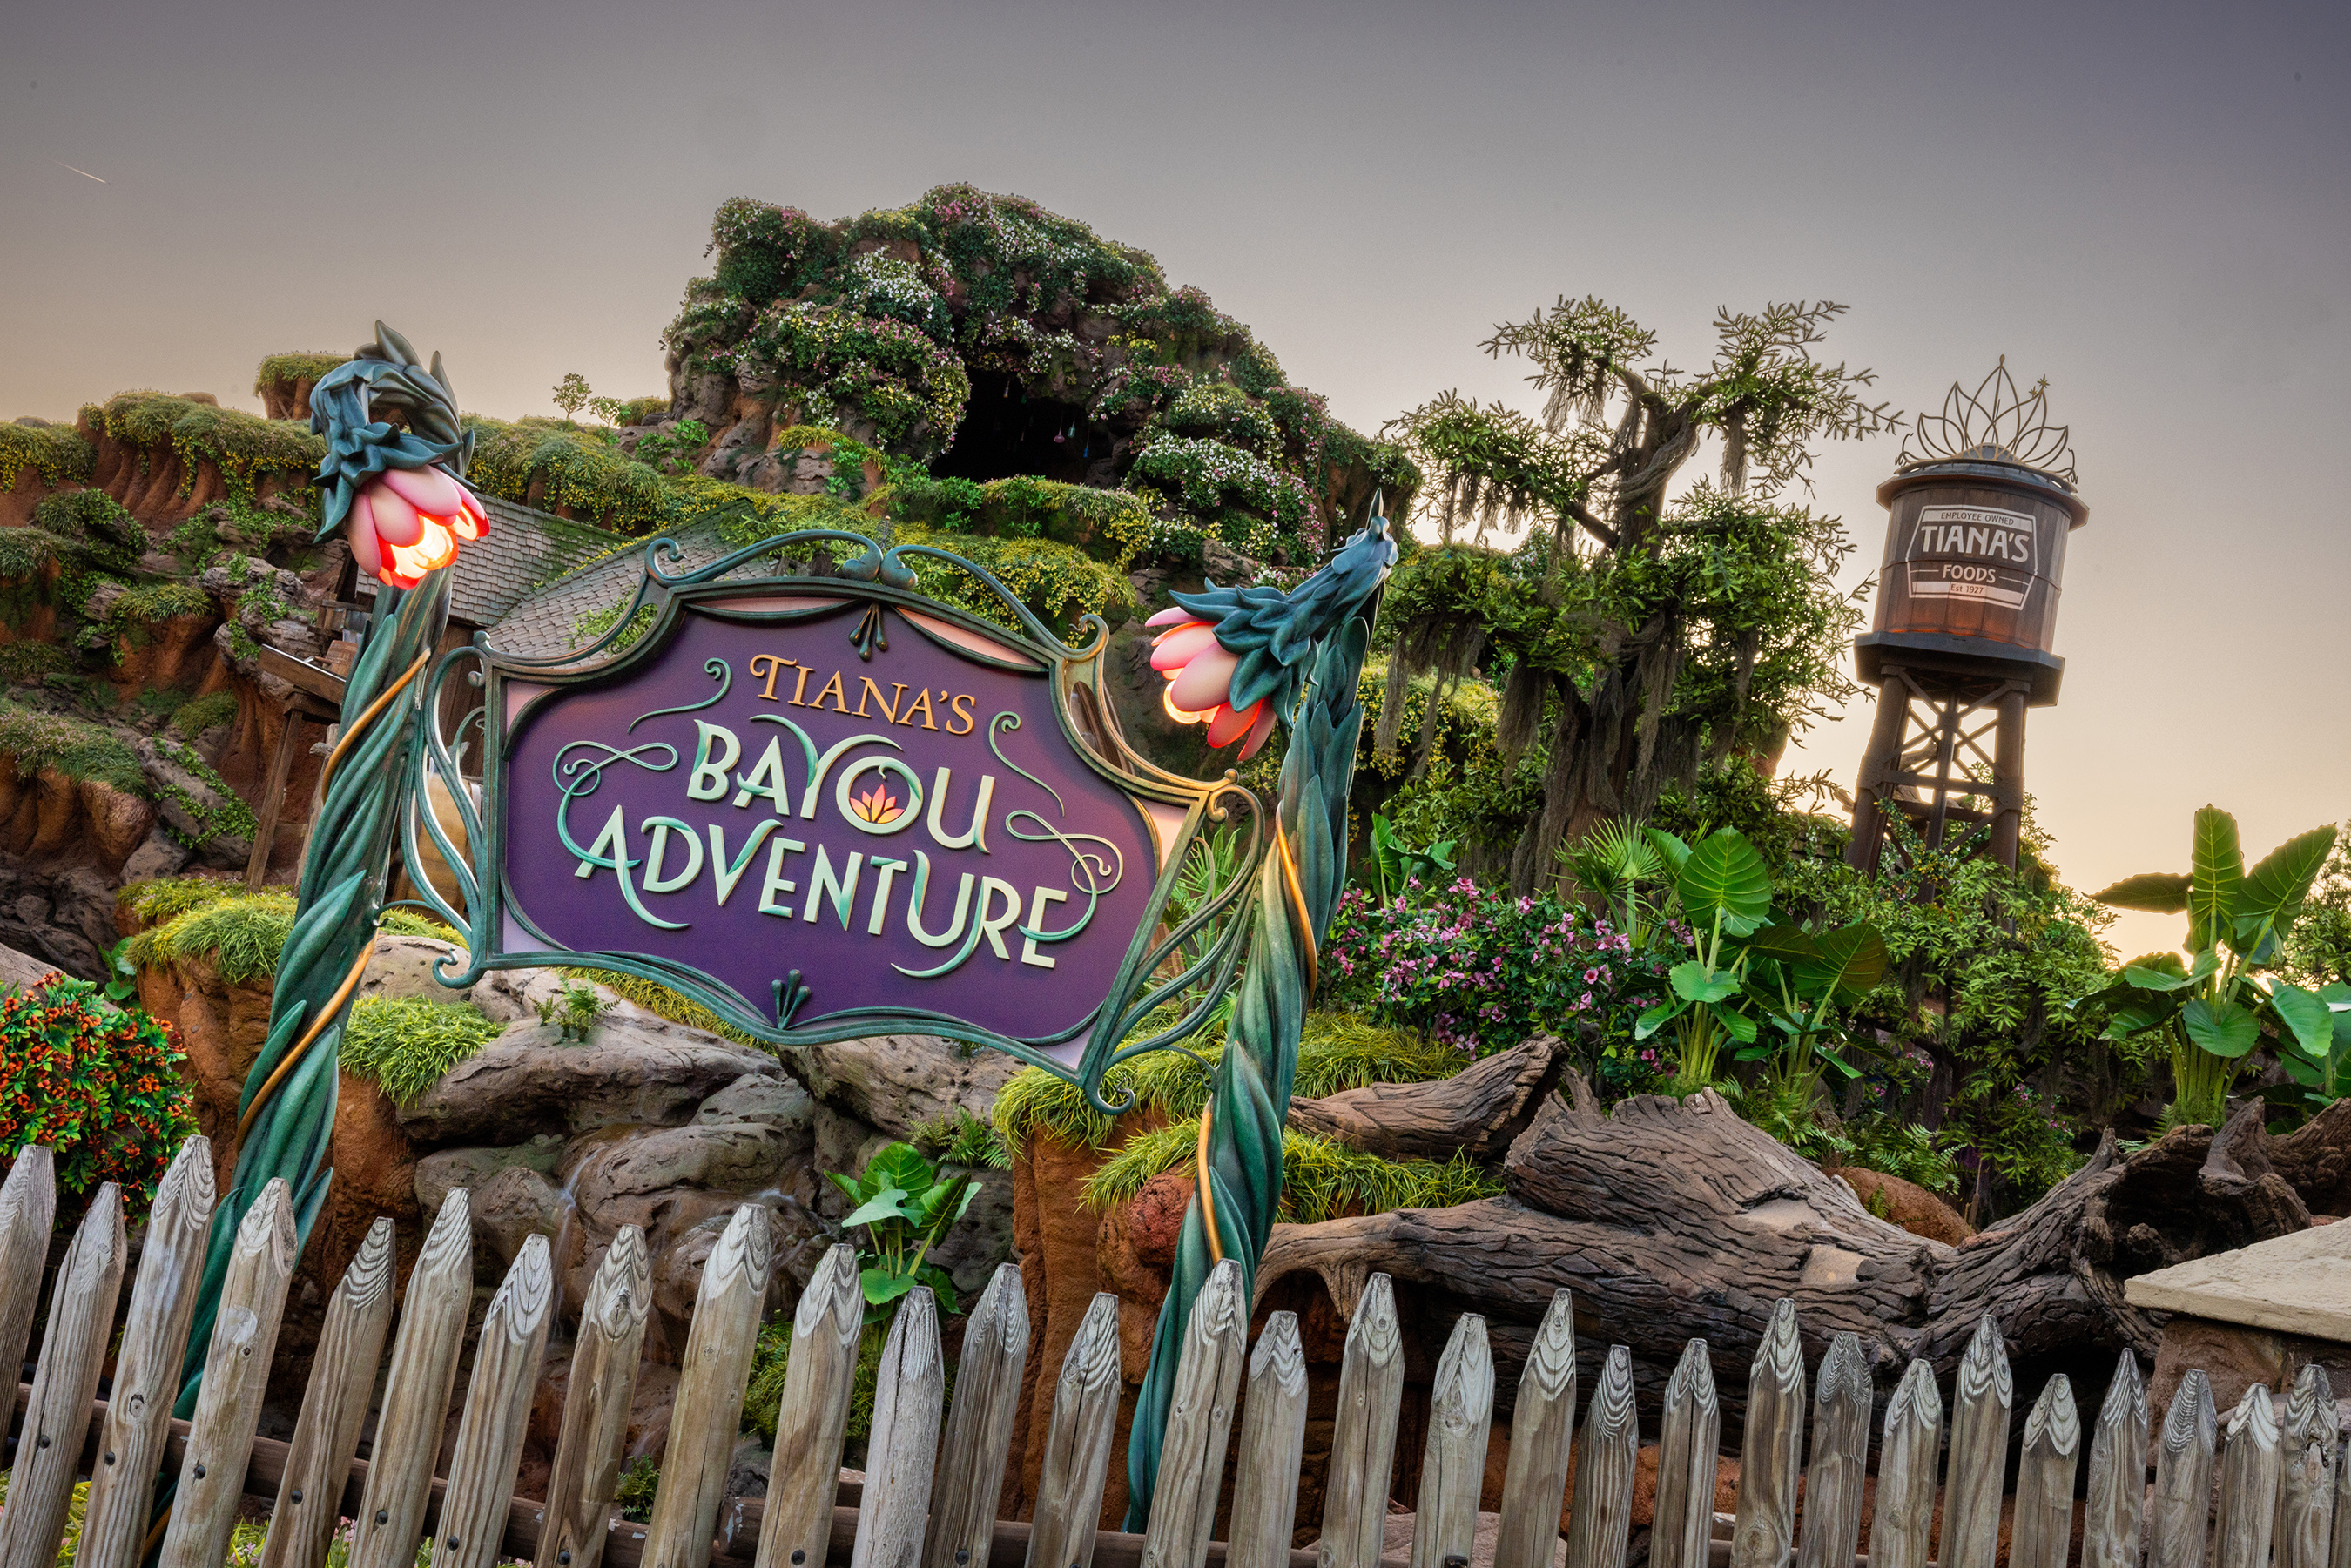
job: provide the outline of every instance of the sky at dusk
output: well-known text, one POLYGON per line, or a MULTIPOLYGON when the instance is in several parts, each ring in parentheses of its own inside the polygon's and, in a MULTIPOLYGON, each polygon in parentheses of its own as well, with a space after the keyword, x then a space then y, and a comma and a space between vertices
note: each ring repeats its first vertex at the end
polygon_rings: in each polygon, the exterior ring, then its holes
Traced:
MULTIPOLYGON (((1144 250, 1252 329, 1342 418, 1367 431, 1443 389, 1537 402, 1477 341, 1561 295, 1599 294, 1656 329, 1673 364, 1702 364, 1715 308, 1826 297, 1851 306, 1827 352, 1877 371, 1879 394, 1914 411, 2006 356, 2021 380, 2048 377, 2053 417, 2071 424, 2090 522, 2073 540, 2056 648, 2069 662, 2062 704, 2032 715, 2026 779, 2066 880, 2090 889, 2136 871, 2185 869, 2189 812, 2210 800, 2238 812, 2250 852, 2351 811, 2351 729, 2341 717, 2351 653, 2351 552, 2342 456, 2351 417, 2351 12, 2339 5, 1564 5, 870 4, 128 5, 87 1, 11 11, 0 60, 0 414, 54 418, 123 389, 205 390, 249 410, 254 364, 272 350, 351 348, 380 316, 446 360, 465 407, 507 417, 552 411, 548 390, 567 371, 622 397, 664 387, 658 337, 703 259, 714 207, 743 194, 838 218, 955 181, 1026 195, 1144 250)), ((1812 502, 1853 528, 1852 584, 1875 571, 1896 437, 1823 451, 1812 502)), ((1868 719, 1862 702, 1806 737, 1790 766, 1851 778, 1868 719)), ((2177 919, 2136 915, 2113 935, 2126 953, 2173 943, 2177 919)))

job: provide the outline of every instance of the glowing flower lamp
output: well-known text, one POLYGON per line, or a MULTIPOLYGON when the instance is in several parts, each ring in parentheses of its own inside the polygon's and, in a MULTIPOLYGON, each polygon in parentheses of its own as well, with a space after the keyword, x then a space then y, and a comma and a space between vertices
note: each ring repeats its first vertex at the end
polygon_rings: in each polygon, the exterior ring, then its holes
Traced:
POLYGON ((1261 747, 1275 724, 1274 704, 1267 697, 1238 710, 1228 704, 1232 679, 1240 659, 1217 642, 1213 624, 1179 607, 1161 612, 1145 623, 1165 629, 1155 640, 1151 663, 1170 683, 1163 693, 1163 706, 1180 724, 1207 724, 1208 746, 1218 749, 1241 740, 1240 759, 1247 760, 1261 747))
POLYGON ((389 586, 414 589, 425 575, 454 561, 460 540, 479 539, 487 530, 487 517, 479 500, 464 486, 436 465, 412 469, 392 468, 367 483, 353 501, 346 531, 358 566, 389 586))

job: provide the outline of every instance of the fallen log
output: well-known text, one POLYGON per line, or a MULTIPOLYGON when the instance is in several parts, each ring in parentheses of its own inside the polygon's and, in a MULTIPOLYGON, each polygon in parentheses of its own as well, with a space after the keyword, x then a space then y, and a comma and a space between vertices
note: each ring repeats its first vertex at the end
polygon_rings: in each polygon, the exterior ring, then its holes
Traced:
POLYGON ((1560 1084, 1568 1052, 1554 1036, 1536 1036, 1513 1048, 1474 1062, 1451 1078, 1419 1082, 1378 1084, 1291 1102, 1288 1125, 1386 1157, 1449 1159, 1462 1150, 1481 1166, 1499 1157, 1531 1123, 1539 1107, 1560 1084))

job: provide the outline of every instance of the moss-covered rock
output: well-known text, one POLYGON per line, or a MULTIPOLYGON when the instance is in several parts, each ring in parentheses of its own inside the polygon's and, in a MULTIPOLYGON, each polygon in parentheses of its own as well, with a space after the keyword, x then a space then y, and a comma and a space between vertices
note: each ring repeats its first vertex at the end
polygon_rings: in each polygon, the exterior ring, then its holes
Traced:
POLYGON ((309 392, 320 378, 350 357, 345 354, 328 352, 291 352, 268 355, 258 363, 253 392, 264 400, 266 417, 270 420, 308 422, 310 418, 309 392))
POLYGON ((225 498, 254 499, 283 490, 307 490, 324 452, 324 441, 301 423, 275 421, 221 407, 207 395, 132 392, 82 408, 78 429, 96 451, 89 478, 143 521, 177 520, 225 498))

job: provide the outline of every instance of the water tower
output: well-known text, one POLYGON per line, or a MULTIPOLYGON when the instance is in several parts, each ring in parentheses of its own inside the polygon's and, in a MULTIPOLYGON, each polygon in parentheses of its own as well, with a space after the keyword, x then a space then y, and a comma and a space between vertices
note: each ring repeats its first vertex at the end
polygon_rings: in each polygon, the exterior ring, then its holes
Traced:
POLYGON ((1876 491, 1890 515, 1872 631, 1855 640, 1857 674, 1880 689, 1876 719, 1859 772, 1849 862, 1874 873, 1886 841, 1887 813, 1901 812, 1928 848, 1939 847, 1955 826, 1990 825, 1989 852, 2011 868, 2017 862, 2022 814, 2026 710, 2056 702, 2064 662, 2052 652, 2068 536, 2089 514, 2077 494, 2067 428, 2046 423, 2045 380, 2021 397, 2003 360, 1970 395, 1954 382, 1940 415, 1920 415, 1900 455, 1896 475, 1876 491))

